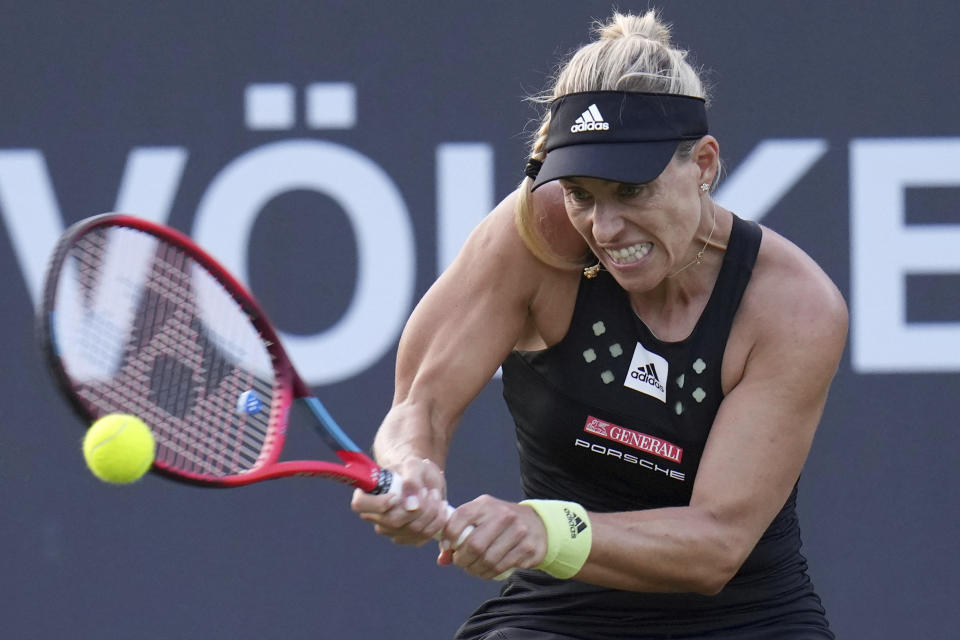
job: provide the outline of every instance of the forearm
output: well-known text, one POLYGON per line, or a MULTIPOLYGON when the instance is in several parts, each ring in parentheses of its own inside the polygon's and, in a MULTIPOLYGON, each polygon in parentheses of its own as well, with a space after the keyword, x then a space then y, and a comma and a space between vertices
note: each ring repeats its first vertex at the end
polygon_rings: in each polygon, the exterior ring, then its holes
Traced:
POLYGON ((702 511, 688 507, 678 507, 626 513, 590 514, 593 531, 593 544, 587 562, 577 575, 577 579, 601 586, 626 590, 649 592, 695 592, 709 595, 718 592, 736 572, 745 557, 743 550, 750 542, 738 539, 735 529, 724 526, 702 511))
POLYGON ((450 438, 443 430, 435 429, 423 407, 409 403, 398 403, 388 413, 375 438, 373 448, 374 457, 380 465, 395 472, 394 480, 403 479, 388 496, 372 496, 356 490, 351 506, 362 518, 374 524, 378 533, 390 537, 395 543, 419 545, 429 541, 443 526, 447 519, 446 486, 443 468, 450 438))
POLYGON ((390 468, 398 467, 406 461, 412 459, 420 460, 429 459, 442 468, 446 458, 452 434, 452 427, 437 424, 431 419, 429 407, 425 403, 403 402, 395 405, 386 416, 374 439, 373 448, 374 457, 380 465, 390 468))

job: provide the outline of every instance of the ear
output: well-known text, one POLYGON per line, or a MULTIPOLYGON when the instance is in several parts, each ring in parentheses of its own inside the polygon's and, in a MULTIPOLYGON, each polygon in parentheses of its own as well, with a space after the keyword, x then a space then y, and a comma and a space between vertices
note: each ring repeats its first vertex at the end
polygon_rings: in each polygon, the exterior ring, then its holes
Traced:
POLYGON ((691 154, 691 158, 695 164, 699 167, 700 173, 700 181, 712 185, 719 171, 720 167, 719 145, 716 139, 712 136, 706 135, 698 141, 691 154))

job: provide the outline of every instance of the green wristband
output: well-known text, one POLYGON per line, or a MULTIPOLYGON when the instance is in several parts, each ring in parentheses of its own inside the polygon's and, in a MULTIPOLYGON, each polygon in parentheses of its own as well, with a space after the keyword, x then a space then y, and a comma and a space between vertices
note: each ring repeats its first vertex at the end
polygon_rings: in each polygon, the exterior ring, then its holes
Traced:
POLYGON ((547 533, 547 549, 544 559, 536 568, 558 578, 567 579, 578 573, 585 563, 590 552, 592 541, 592 531, 586 510, 579 503, 557 500, 524 500, 520 504, 528 505, 536 512, 543 522, 547 533))

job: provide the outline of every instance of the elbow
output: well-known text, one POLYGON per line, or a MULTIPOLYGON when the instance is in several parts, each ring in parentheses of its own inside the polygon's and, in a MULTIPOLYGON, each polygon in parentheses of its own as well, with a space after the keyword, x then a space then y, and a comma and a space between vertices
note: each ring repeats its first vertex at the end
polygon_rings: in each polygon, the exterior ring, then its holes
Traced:
POLYGON ((737 574, 755 546, 757 541, 746 530, 733 526, 724 526, 711 516, 711 525, 701 528, 701 535, 692 549, 696 549, 691 557, 693 573, 690 577, 690 591, 705 596, 717 596, 737 574))
POLYGON ((746 557, 745 555, 726 545, 718 545, 714 550, 710 558, 698 564, 699 571, 691 580, 691 591, 700 595, 711 596, 718 595, 727 585, 739 571, 746 557))
POLYGON ((707 596, 717 596, 726 586, 735 573, 730 573, 718 571, 699 577, 692 586, 691 591, 697 594, 707 596))

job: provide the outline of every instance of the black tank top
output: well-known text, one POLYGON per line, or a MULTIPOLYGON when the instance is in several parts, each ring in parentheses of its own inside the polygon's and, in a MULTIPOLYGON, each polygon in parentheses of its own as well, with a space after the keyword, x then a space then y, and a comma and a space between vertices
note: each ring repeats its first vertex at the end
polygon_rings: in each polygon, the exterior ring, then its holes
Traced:
MULTIPOLYGON (((720 371, 728 336, 758 252, 761 236, 759 225, 735 218, 717 283, 691 335, 679 342, 661 342, 633 312, 627 294, 607 272, 581 280, 570 329, 559 343, 539 352, 513 352, 502 365, 504 396, 516 424, 523 493, 530 498, 575 500, 596 513, 688 505, 701 456, 723 396, 720 371)), ((796 487, 739 572, 719 595, 637 593, 601 588, 574 580, 558 580, 537 571, 517 571, 503 586, 500 596, 486 603, 462 627, 457 638, 482 638, 494 630, 514 627, 569 635, 574 638, 621 639, 733 630, 741 637, 752 627, 776 630, 772 637, 833 637, 807 576, 795 510, 796 487), (804 630, 804 636, 789 635, 792 625, 804 630)))

